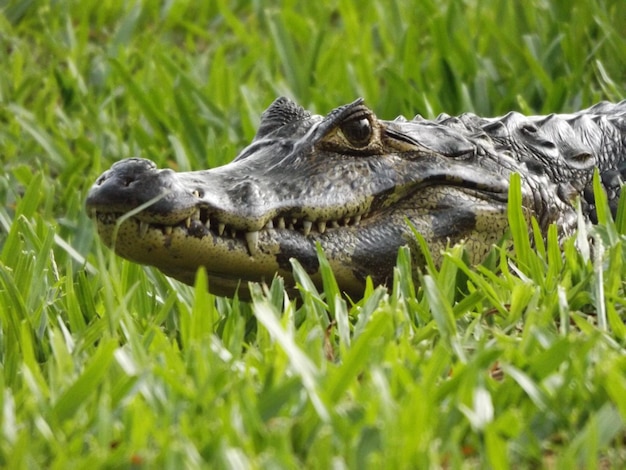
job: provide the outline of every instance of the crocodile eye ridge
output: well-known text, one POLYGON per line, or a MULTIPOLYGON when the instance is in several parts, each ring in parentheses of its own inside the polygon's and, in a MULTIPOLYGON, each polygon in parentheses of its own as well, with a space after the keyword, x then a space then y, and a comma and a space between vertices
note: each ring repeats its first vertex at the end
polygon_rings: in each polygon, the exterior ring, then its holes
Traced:
POLYGON ((350 119, 341 124, 340 131, 348 142, 350 144, 356 148, 364 148, 369 144, 373 134, 371 123, 366 117, 358 117, 360 118, 350 119))

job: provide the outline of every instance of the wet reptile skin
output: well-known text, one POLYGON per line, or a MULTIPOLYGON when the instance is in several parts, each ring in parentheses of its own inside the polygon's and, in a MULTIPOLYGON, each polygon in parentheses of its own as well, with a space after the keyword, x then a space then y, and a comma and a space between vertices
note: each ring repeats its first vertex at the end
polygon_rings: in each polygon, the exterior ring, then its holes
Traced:
POLYGON ((248 281, 270 281, 277 273, 292 282, 290 258, 298 259, 315 281, 319 282, 316 244, 321 245, 335 273, 341 289, 353 297, 361 294, 367 276, 384 285, 391 278, 399 247, 415 243, 408 221, 423 235, 436 259, 445 247, 463 241, 471 263, 478 263, 507 232, 507 204, 510 174, 521 174, 523 207, 528 217, 534 216, 544 232, 554 222, 562 235, 572 232, 576 222, 576 201, 580 198, 584 214, 591 222, 596 221, 590 182, 597 167, 614 212, 626 174, 626 103, 602 103, 574 114, 527 117, 514 112, 498 118, 483 118, 468 113, 454 118, 443 114, 434 120, 399 118, 393 121, 380 120, 359 100, 336 109, 325 116, 313 115, 286 98, 279 98, 264 112, 256 137, 231 163, 214 169, 180 173, 158 168, 148 160, 135 158, 119 161, 99 177, 89 192, 86 205, 103 242, 124 258, 161 269, 165 274, 191 284, 200 265, 207 269, 210 291, 220 295, 233 295, 240 285, 244 292, 248 281))

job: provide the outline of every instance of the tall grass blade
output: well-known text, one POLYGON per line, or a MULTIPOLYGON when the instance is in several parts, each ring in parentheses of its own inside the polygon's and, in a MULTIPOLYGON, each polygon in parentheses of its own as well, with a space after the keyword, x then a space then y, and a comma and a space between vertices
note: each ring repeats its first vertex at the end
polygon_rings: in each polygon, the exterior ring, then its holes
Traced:
POLYGON ((597 215, 598 223, 602 225, 607 225, 611 221, 610 208, 609 210, 608 200, 604 189, 597 169, 595 170, 593 177, 593 188, 595 200, 595 206, 597 215))
POLYGON ((617 211, 616 213, 615 224, 617 231, 620 235, 626 235, 626 191, 622 190, 618 203, 617 211))
POLYGON ((117 345, 115 340, 106 340, 101 343, 96 350, 94 356, 79 377, 73 382, 71 386, 58 397, 53 406, 54 415, 62 422, 72 417, 80 407, 87 403, 89 397, 94 395, 94 390, 100 385, 102 381, 109 372, 109 368, 114 356, 113 355, 117 345))
POLYGON ((424 275, 423 282, 425 295, 428 300, 433 318, 437 324, 440 333, 443 340, 447 343, 462 362, 466 361, 465 353, 460 345, 457 333, 456 322, 451 305, 446 297, 432 276, 424 275))
POLYGON ((324 421, 328 421, 330 417, 328 409, 324 402, 320 396, 318 388, 318 378, 319 372, 316 366, 296 344, 292 335, 282 327, 278 319, 277 313, 267 301, 258 297, 253 298, 254 312, 256 318, 267 330, 272 338, 279 344, 284 351, 293 367, 293 369, 301 378, 302 382, 319 417, 324 421))

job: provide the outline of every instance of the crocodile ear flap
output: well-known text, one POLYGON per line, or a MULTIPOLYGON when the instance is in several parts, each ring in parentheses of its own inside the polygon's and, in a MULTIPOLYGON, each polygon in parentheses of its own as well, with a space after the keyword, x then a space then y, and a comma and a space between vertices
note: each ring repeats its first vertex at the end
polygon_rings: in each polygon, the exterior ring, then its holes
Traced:
POLYGON ((265 137, 280 128, 287 124, 302 121, 310 118, 311 116, 309 112, 286 97, 279 97, 272 103, 262 115, 260 124, 254 140, 258 140, 265 137))

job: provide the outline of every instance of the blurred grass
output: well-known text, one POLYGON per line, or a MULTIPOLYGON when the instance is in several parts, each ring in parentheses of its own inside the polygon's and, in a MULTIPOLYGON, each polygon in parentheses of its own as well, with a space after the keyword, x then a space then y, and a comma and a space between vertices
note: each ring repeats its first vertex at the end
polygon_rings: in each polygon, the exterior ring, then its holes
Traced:
POLYGON ((85 194, 94 179, 114 161, 138 154, 175 169, 199 169, 227 163, 253 137, 261 111, 278 95, 288 95, 311 110, 323 113, 360 95, 383 118, 469 111, 495 116, 514 109, 527 113, 570 111, 603 99, 618 100, 625 96, 626 3, 615 0, 500 2, 493 0, 322 2, 218 0, 212 2, 0 1, 0 314, 0 466, 9 468, 60 467, 366 467, 563 466, 623 465, 626 410, 625 197, 615 225, 610 220, 589 232, 599 261, 591 261, 584 234, 559 246, 554 232, 533 250, 522 235, 525 222, 512 211, 516 252, 496 254, 486 265, 469 269, 455 247, 440 268, 430 267, 416 286, 411 273, 411 256, 402 249, 392 289, 372 288, 354 306, 338 296, 332 273, 324 270, 324 292, 317 292, 296 263, 302 301, 300 308, 285 297, 279 279, 265 291, 257 288, 253 304, 214 298, 200 287, 186 288, 156 272, 120 260, 100 246, 83 208, 85 194))

